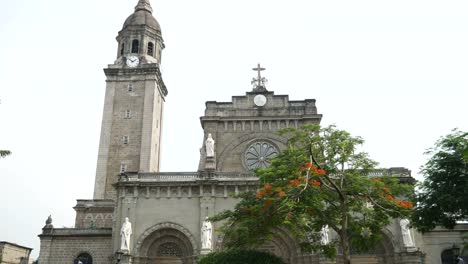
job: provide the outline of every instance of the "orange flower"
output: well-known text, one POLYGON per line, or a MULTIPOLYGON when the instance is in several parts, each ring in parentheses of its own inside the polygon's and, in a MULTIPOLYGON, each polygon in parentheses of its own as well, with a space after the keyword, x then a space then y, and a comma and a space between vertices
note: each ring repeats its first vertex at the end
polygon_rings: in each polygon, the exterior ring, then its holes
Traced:
POLYGON ((391 201, 395 200, 394 199, 394 197, 392 195, 388 194, 386 194, 386 198, 391 201))
POLYGON ((290 180, 289 182, 291 185, 298 186, 300 185, 300 181, 296 179, 292 179, 294 180, 290 180))
POLYGON ((321 186, 321 182, 320 181, 312 180, 308 182, 310 183, 309 184, 317 187, 321 186))
POLYGON ((307 162, 306 165, 306 167, 310 169, 314 167, 310 162, 307 162))
POLYGON ((316 171, 316 175, 317 174, 324 176, 326 175, 326 174, 325 170, 321 169, 319 169, 316 171))
POLYGON ((399 199, 395 200, 395 202, 396 206, 400 206, 405 209, 410 209, 414 207, 413 203, 410 201, 403 201, 399 199))
POLYGON ((257 192, 256 197, 258 199, 265 197, 266 193, 264 190, 261 190, 257 192))
POLYGON ((279 197, 281 197, 287 194, 283 191, 281 191, 277 193, 278 198, 279 197))
POLYGON ((266 192, 266 193, 270 193, 272 190, 271 185, 268 183, 266 183, 264 188, 266 192))
POLYGON ((390 192, 390 188, 389 187, 385 187, 382 189, 388 193, 390 192))

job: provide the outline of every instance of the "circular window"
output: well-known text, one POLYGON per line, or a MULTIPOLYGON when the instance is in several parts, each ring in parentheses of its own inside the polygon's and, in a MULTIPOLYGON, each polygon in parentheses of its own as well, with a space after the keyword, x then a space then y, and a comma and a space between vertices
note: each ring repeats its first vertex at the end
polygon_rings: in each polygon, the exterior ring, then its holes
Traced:
POLYGON ((248 147, 245 152, 244 161, 246 166, 249 170, 253 170, 259 168, 265 168, 269 166, 271 159, 278 155, 279 152, 277 148, 271 144, 267 142, 255 142, 248 147))

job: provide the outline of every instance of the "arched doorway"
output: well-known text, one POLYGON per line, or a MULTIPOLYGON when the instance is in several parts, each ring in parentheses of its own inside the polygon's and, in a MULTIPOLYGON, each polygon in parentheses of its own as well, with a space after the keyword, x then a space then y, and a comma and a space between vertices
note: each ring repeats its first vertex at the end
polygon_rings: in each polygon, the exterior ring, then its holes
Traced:
POLYGON ((179 225, 167 223, 168 224, 160 224, 146 231, 138 241, 136 247, 136 252, 139 256, 135 256, 135 264, 194 264, 194 253, 193 238, 189 232, 179 225))
POLYGON ((90 254, 86 253, 80 253, 74 261, 74 264, 93 264, 92 256, 90 254))
POLYGON ((274 232, 276 234, 272 238, 259 248, 259 250, 271 253, 283 259, 287 263, 296 263, 298 258, 297 254, 300 250, 300 248, 294 237, 285 229, 281 228, 276 228, 274 232))
POLYGON ((394 248, 389 235, 384 232, 382 234, 382 238, 376 246, 375 248, 366 252, 359 252, 361 253, 355 252, 352 248, 352 254, 351 256, 352 262, 358 263, 377 264, 394 264, 394 248))
MULTIPOLYGON (((267 241, 261 246, 257 248, 260 251, 268 252, 281 258, 288 264, 293 264, 298 263, 300 248, 299 244, 297 242, 290 232, 284 228, 275 228, 274 235, 271 239, 267 241)), ((216 244, 216 251, 220 251, 223 250, 224 241, 225 237, 220 235, 216 244)))

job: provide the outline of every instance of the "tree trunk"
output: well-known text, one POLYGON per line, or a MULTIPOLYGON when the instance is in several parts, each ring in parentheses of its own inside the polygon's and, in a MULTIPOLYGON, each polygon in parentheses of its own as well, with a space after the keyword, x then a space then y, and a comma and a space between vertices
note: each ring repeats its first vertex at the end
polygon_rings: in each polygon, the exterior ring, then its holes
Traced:
POLYGON ((343 204, 342 207, 342 228, 340 234, 343 257, 343 263, 346 264, 351 264, 351 255, 350 244, 348 234, 348 220, 347 209, 343 204))
POLYGON ((346 264, 351 264, 351 258, 350 247, 347 233, 345 232, 344 231, 341 237, 341 243, 343 254, 343 263, 346 264))

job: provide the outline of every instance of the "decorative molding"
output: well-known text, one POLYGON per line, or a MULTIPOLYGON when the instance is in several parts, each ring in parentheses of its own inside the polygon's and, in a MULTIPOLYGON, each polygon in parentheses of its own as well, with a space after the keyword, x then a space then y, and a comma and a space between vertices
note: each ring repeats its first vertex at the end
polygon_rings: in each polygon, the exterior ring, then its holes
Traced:
POLYGON ((188 229, 176 223, 170 222, 164 222, 155 225, 145 230, 140 236, 136 243, 132 252, 134 252, 136 257, 143 257, 139 255, 142 252, 140 252, 142 245, 146 238, 147 238, 151 235, 159 230, 166 229, 173 229, 178 231, 185 235, 192 245, 193 252, 193 256, 198 254, 198 249, 197 245, 195 238, 190 232, 188 229))

